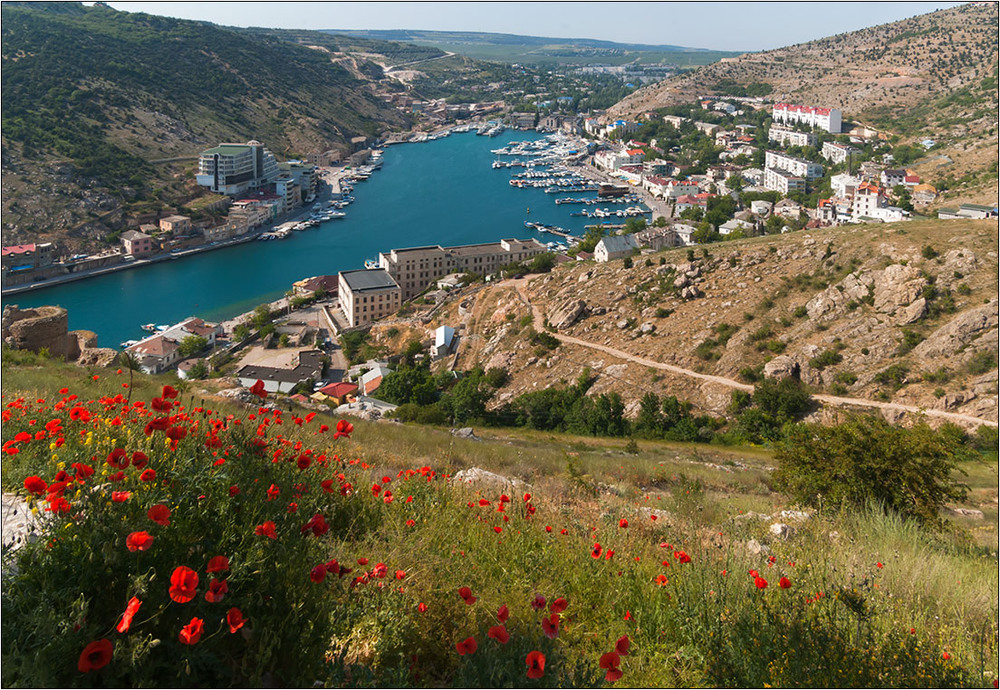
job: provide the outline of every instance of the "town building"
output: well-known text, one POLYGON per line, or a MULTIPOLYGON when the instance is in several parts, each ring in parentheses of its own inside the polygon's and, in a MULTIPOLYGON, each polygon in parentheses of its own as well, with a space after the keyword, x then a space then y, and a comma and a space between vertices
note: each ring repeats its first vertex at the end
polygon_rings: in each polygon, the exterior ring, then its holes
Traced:
POLYGON ((663 121, 667 124, 671 125, 675 128, 679 130, 682 123, 692 121, 688 118, 679 116, 672 116, 668 115, 663 117, 663 121))
POLYGON ((595 247, 594 254, 595 261, 600 262, 607 262, 616 259, 632 255, 638 248, 635 238, 631 234, 603 237, 595 247))
POLYGON ((28 272, 32 270, 49 266, 53 264, 55 251, 54 244, 50 242, 6 246, 2 248, 2 265, 5 273, 28 272))
POLYGON ((359 269, 339 273, 338 295, 341 309, 351 327, 364 326, 398 311, 401 305, 401 291, 399 285, 385 269, 359 269))
POLYGON ((192 229, 191 218, 181 215, 172 215, 159 220, 159 229, 163 232, 175 236, 187 235, 191 233, 192 229))
POLYGON ((358 385, 354 383, 341 381, 329 384, 320 388, 310 396, 313 399, 322 402, 330 402, 338 406, 349 402, 350 398, 354 397, 358 390, 358 385))
POLYGON ((853 199, 852 216, 855 221, 864 218, 869 218, 874 219, 877 215, 877 209, 888 206, 883 190, 879 185, 867 181, 861 183, 857 188, 853 199))
POLYGON ((751 201, 750 208, 753 214, 764 217, 770 214, 773 206, 772 202, 762 199, 751 201))
POLYGON ((503 266, 525 260, 547 251, 545 246, 533 238, 528 240, 504 239, 499 242, 449 247, 427 246, 393 250, 379 255, 379 264, 400 287, 403 301, 411 299, 422 291, 430 284, 452 273, 472 273, 485 276, 495 273, 503 266))
POLYGON ((851 146, 829 141, 823 143, 820 153, 825 159, 830 161, 834 164, 839 164, 847 161, 850 156, 860 153, 859 150, 851 146))
POLYGON ((823 176, 823 166, 799 157, 788 155, 784 153, 776 151, 767 151, 765 155, 765 168, 776 168, 790 173, 796 176, 802 177, 808 180, 816 179, 823 176))
POLYGON ((998 209, 995 207, 973 204, 962 204, 959 209, 943 208, 939 209, 938 214, 938 219, 977 219, 994 218, 998 216, 998 209))
POLYGON ((321 350, 301 350, 296 357, 295 366, 288 368, 283 368, 253 365, 245 365, 237 371, 236 375, 243 387, 250 388, 259 380, 263 382, 265 391, 272 393, 289 393, 298 386, 308 384, 321 378, 324 366, 324 356, 321 350))
POLYGON ((664 248, 676 246, 677 241, 676 235, 671 228, 667 227, 661 228, 657 227, 653 227, 638 232, 633 235, 637 245, 641 248, 646 248, 656 251, 664 248))
POLYGON ((794 191, 804 191, 806 183, 804 179, 785 170, 777 168, 768 167, 765 170, 763 186, 768 190, 777 191, 783 195, 787 195, 794 191))
POLYGON ((713 137, 723 129, 720 125, 706 122, 695 122, 694 124, 696 129, 709 137, 713 137))
POLYGON ((785 124, 801 124, 822 129, 831 133, 840 133, 842 124, 841 119, 841 110, 834 108, 828 108, 781 103, 776 103, 772 109, 772 118, 773 122, 785 124))
POLYGON ((791 128, 778 125, 772 125, 768 131, 768 140, 783 146, 815 146, 818 142, 818 138, 814 133, 799 131, 791 128))
POLYGON ((274 181, 280 175, 276 158, 259 142, 253 140, 245 144, 224 143, 202 152, 199 158, 199 165, 196 180, 199 185, 207 187, 213 192, 234 196, 249 190, 258 188, 274 181))
POLYGON ((134 230, 129 230, 119 235, 123 246, 123 253, 128 256, 138 257, 147 255, 159 248, 157 244, 154 244, 153 238, 148 234, 134 230))
POLYGON ((434 335, 434 344, 431 346, 430 353, 432 359, 438 359, 451 353, 455 340, 455 329, 446 325, 442 325, 435 330, 434 335))
POLYGON ((339 287, 339 275, 323 275, 303 279, 293 283, 293 292, 295 296, 311 297, 318 292, 328 296, 337 296, 339 287))
POLYGON ((860 182, 859 178, 843 173, 831 177, 831 188, 834 195, 840 197, 853 197, 860 182))

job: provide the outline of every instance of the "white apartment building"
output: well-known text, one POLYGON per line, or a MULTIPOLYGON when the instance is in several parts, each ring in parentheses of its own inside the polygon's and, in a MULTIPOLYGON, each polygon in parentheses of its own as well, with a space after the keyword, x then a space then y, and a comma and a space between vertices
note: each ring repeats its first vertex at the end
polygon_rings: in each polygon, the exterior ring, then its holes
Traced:
POLYGON ((784 103, 778 103, 773 106, 772 113, 773 122, 785 124, 802 124, 823 129, 831 133, 841 133, 841 113, 840 109, 797 105, 784 103))
POLYGON ((237 195, 249 189, 255 189, 269 183, 278 177, 279 172, 277 160, 260 142, 253 140, 245 144, 224 143, 200 153, 196 183, 208 187, 211 191, 231 196, 237 195))
POLYGON ((850 155, 859 153, 859 149, 846 145, 828 141, 824 143, 820 153, 826 159, 835 164, 844 163, 850 155))
POLYGON ((683 122, 690 122, 689 118, 678 116, 672 116, 668 115, 663 117, 663 121, 667 124, 669 124, 679 130, 683 122))
POLYGON ((810 132, 803 132, 787 127, 775 125, 768 130, 768 140, 782 145, 799 146, 815 146, 818 142, 818 137, 814 134, 810 132))
POLYGON ((888 204, 881 188, 876 184, 868 182, 863 182, 858 186, 853 199, 852 214, 853 220, 857 221, 862 218, 876 218, 878 214, 878 209, 886 207, 888 204))
POLYGON ((853 197, 860 182, 859 178, 844 173, 831 177, 831 189, 835 197, 853 197))
POLYGON ((824 168, 820 165, 799 157, 792 156, 776 151, 767 151, 765 155, 765 168, 777 168, 804 178, 810 180, 822 177, 824 168))
POLYGON ((548 250, 545 246, 533 238, 527 240, 505 239, 498 242, 450 247, 428 246, 393 250, 379 254, 380 267, 396 282, 401 290, 403 301, 411 299, 422 291, 431 283, 452 273, 472 273, 486 275, 494 273, 507 264, 523 261, 548 250))
POLYGON ((632 234, 604 237, 599 241, 594 250, 594 259, 598 262, 607 262, 612 260, 629 256, 638 248, 635 238, 632 234))
POLYGON ((805 191, 805 180, 787 171, 777 168, 769 168, 765 169, 763 186, 767 189, 780 192, 782 195, 786 195, 793 191, 805 191))
POLYGON ((663 195, 665 199, 677 199, 686 195, 697 195, 701 190, 698 184, 694 181, 678 180, 668 180, 663 187, 663 195))
POLYGON ((384 269, 361 269, 338 273, 338 297, 341 309, 351 327, 366 325, 398 311, 401 305, 401 289, 394 279, 384 269))

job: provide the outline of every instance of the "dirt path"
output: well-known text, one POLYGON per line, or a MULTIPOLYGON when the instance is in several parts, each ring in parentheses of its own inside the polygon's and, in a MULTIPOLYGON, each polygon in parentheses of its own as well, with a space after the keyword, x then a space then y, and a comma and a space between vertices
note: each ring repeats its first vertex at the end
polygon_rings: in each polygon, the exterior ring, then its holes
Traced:
MULTIPOLYGON (((626 361, 696 379, 719 384, 735 389, 752 392, 754 387, 725 377, 704 374, 691 370, 633 355, 618 349, 557 333, 552 333, 559 341, 600 351, 626 361)), ((840 407, 863 407, 921 414, 957 422, 962 422, 997 427, 998 423, 968 415, 901 404, 819 394, 811 396, 819 402, 840 407)), ((530 278, 511 281, 519 297, 532 311, 534 329, 540 332, 544 331, 544 316, 537 306, 530 301, 523 290, 530 278)))

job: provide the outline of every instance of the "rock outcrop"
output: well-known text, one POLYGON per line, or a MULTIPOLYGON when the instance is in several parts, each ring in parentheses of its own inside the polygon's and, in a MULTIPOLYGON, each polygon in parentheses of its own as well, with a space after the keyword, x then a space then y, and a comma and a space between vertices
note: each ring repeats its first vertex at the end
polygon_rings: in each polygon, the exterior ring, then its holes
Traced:
POLYGON ((994 301, 988 304, 963 312, 938 329, 913 349, 913 357, 918 359, 933 358, 951 355, 987 331, 996 329, 998 325, 998 304, 994 301))
POLYGON ((90 331, 68 331, 68 315, 66 309, 54 306, 43 306, 22 310, 16 305, 8 305, 4 307, 0 331, 3 342, 14 349, 26 349, 37 353, 45 350, 50 356, 87 365, 108 366, 113 362, 117 352, 111 349, 97 347, 97 335, 90 331))

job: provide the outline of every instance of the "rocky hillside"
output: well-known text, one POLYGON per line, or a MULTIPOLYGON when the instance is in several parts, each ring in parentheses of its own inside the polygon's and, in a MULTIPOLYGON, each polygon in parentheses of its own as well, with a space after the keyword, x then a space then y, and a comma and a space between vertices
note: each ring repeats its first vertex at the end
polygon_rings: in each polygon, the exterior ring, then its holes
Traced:
POLYGON ((56 239, 69 248, 94 245, 122 223, 123 214, 159 210, 186 200, 199 191, 191 186, 191 156, 220 141, 263 140, 279 158, 309 155, 346 145, 350 137, 406 127, 408 117, 372 92, 372 81, 334 62, 328 54, 269 36, 248 34, 205 23, 115 11, 101 3, 89 8, 77 3, 4 3, 2 13, 3 97, 3 243, 56 239))
POLYGON ((678 248, 636 259, 632 268, 624 269, 621 260, 605 264, 584 262, 559 266, 550 274, 530 277, 522 293, 541 311, 556 334, 586 341, 590 347, 564 342, 550 350, 534 341, 530 308, 510 281, 482 288, 440 312, 431 325, 465 325, 458 368, 504 366, 512 376, 494 404, 531 390, 575 381, 585 366, 599 377, 590 394, 617 390, 633 412, 645 391, 688 399, 704 411, 724 414, 735 384, 751 384, 762 376, 797 372, 815 393, 892 404, 882 412, 891 418, 903 418, 903 406, 941 410, 997 422, 997 241, 995 221, 916 221, 897 225, 844 226, 800 234, 746 239, 687 250, 678 248), (601 347, 658 364, 656 368, 596 349, 601 347), (664 370, 661 364, 687 370, 701 378, 664 370))
POLYGON ((887 24, 779 49, 730 58, 639 90, 609 110, 609 117, 633 116, 658 107, 690 102, 702 95, 736 93, 751 86, 750 93, 769 93, 768 99, 842 108, 845 118, 894 133, 913 143, 931 137, 941 144, 920 172, 925 176, 961 178, 992 170, 992 181, 982 193, 963 199, 996 203, 998 14, 997 3, 972 3, 887 24))

